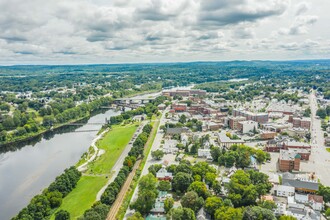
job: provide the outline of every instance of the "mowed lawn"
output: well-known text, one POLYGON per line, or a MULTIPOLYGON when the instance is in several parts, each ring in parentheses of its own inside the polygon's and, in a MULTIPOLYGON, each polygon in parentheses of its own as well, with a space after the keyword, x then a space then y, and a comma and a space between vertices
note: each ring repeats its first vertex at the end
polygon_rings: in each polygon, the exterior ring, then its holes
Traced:
POLYGON ((119 125, 117 126, 113 126, 112 130, 105 135, 102 139, 98 141, 97 146, 100 150, 101 149, 105 150, 105 153, 101 155, 98 159, 92 162, 88 165, 88 169, 86 173, 93 174, 109 174, 113 166, 131 139, 137 129, 138 124, 131 124, 124 126, 119 125))
MULTIPOLYGON (((124 126, 113 126, 112 130, 105 135, 102 139, 98 141, 97 146, 100 149, 106 150, 104 154, 103 154, 94 161, 88 165, 88 169, 86 173, 90 174, 92 176, 82 176, 78 182, 77 187, 64 198, 61 206, 58 210, 62 209, 67 211, 70 213, 71 219, 76 219, 84 213, 88 209, 94 204, 97 194, 101 188, 105 185, 108 179, 105 177, 109 175, 102 175, 98 176, 98 174, 109 174, 112 168, 123 151, 126 146, 129 142, 134 134, 139 124, 131 124, 124 126), (94 177, 93 174, 97 174, 94 177)), ((54 214, 51 219, 55 219, 54 214)))
MULTIPOLYGON (((62 204, 58 210, 62 209, 68 211, 70 214, 71 219, 76 219, 80 216, 84 214, 85 210, 89 209, 93 204, 95 202, 96 196, 98 192, 106 183, 108 179, 102 176, 101 177, 89 176, 82 176, 77 185, 75 189, 68 194, 63 200, 62 204)), ((55 219, 54 214, 50 219, 55 219)))

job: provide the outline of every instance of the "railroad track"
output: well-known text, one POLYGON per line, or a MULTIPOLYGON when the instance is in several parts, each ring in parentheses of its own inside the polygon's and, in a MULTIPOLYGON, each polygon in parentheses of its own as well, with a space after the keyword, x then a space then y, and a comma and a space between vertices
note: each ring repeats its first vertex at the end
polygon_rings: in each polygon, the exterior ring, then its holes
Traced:
POLYGON ((127 192, 130 187, 132 181, 135 175, 137 169, 138 169, 141 162, 141 160, 138 160, 135 164, 132 171, 129 175, 123 186, 120 191, 115 201, 111 207, 107 217, 107 220, 115 220, 116 218, 116 216, 122 204, 124 199, 127 192))

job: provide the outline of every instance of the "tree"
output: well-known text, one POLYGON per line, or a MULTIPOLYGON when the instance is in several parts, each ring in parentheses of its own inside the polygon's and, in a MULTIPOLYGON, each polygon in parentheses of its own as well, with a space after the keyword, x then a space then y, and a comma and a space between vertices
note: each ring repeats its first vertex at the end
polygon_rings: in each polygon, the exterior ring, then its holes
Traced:
POLYGON ((323 119, 326 118, 327 114, 326 110, 323 108, 319 108, 316 113, 316 115, 323 119))
POLYGON ((216 178, 216 174, 214 173, 207 172, 205 176, 205 183, 209 186, 211 186, 215 180, 216 178))
POLYGON ((179 121, 180 123, 185 124, 186 122, 186 118, 187 118, 184 114, 180 116, 179 121))
POLYGON ((170 191, 171 189, 171 183, 168 181, 161 181, 159 182, 157 187, 159 191, 170 191))
POLYGON ((330 202, 330 188, 329 186, 325 186, 321 184, 320 183, 319 190, 317 192, 318 195, 322 195, 325 203, 326 203, 330 202))
POLYGON ((206 162, 199 162, 197 163, 192 167, 193 175, 200 175, 202 179, 204 179, 206 174, 206 173, 210 172, 208 173, 216 173, 216 171, 213 167, 209 166, 210 165, 206 162))
POLYGON ((238 170, 231 178, 230 182, 227 187, 228 193, 229 193, 228 198, 231 200, 235 207, 240 206, 246 206, 255 204, 255 202, 258 196, 258 193, 256 189, 256 186, 253 185, 251 180, 249 174, 244 172, 243 170, 238 170))
POLYGON ((161 150, 155 150, 157 151, 152 151, 151 154, 152 158, 156 160, 161 160, 164 155, 164 152, 161 150))
POLYGON ((180 172, 178 172, 174 177, 172 182, 172 186, 175 191, 182 192, 186 192, 189 186, 193 181, 193 179, 191 175, 186 173, 180 172))
POLYGON ((223 206, 223 202, 221 198, 214 196, 210 197, 208 197, 205 202, 205 210, 213 217, 214 217, 215 211, 222 206, 223 206))
POLYGON ((168 199, 167 197, 164 201, 164 208, 166 213, 168 213, 172 208, 174 204, 174 199, 170 197, 168 199))
POLYGON ((238 208, 229 207, 222 207, 218 209, 217 209, 215 213, 215 220, 242 220, 243 216, 242 209, 238 208))
POLYGON ((61 193, 58 191, 54 191, 52 192, 48 192, 46 195, 48 200, 49 200, 51 208, 55 208, 60 206, 62 202, 62 193, 61 193))
POLYGON ((273 212, 273 211, 258 206, 255 206, 251 207, 247 207, 244 212, 243 215, 243 220, 276 220, 276 218, 273 212))
POLYGON ((192 174, 192 172, 191 165, 186 164, 184 163, 180 163, 176 168, 176 172, 181 172, 185 173, 192 174))
POLYGON ((213 147, 215 146, 211 147, 211 154, 213 161, 216 161, 217 162, 220 155, 221 155, 221 151, 219 147, 213 147))
POLYGON ((189 186, 188 191, 193 191, 197 193, 199 197, 200 196, 203 197, 205 200, 210 194, 205 183, 200 181, 196 181, 194 182, 189 186))
POLYGON ((296 220, 298 219, 292 216, 289 216, 283 215, 279 217, 279 220, 296 220))
POLYGON ((157 197, 157 194, 153 191, 146 190, 140 191, 139 189, 138 197, 135 202, 134 201, 131 205, 131 209, 134 209, 139 212, 143 215, 145 215, 150 212, 154 205, 157 197))
POLYGON ((43 121, 43 125, 47 127, 53 126, 54 122, 55 124, 55 120, 54 116, 50 115, 46 115, 48 116, 44 116, 43 121))
POLYGON ((148 171, 154 175, 155 177, 156 175, 156 174, 162 167, 162 165, 160 164, 155 164, 151 165, 148 169, 148 171))
POLYGON ((64 210, 61 210, 55 213, 55 220, 70 220, 70 213, 68 211, 64 210))
POLYGON ((152 129, 152 125, 148 124, 143 127, 143 132, 147 132, 145 133, 150 134, 152 129))
POLYGON ((258 207, 259 206, 266 209, 272 210, 276 208, 276 204, 272 201, 260 201, 262 202, 258 203, 258 207))
POLYGON ((196 220, 195 214, 194 211, 188 208, 181 208, 181 207, 179 208, 171 209, 169 213, 167 215, 167 219, 174 220, 196 220))
POLYGON ((256 159, 258 163, 263 163, 266 159, 266 153, 263 151, 259 149, 256 151, 256 159))
POLYGON ((157 178, 150 173, 142 177, 141 178, 139 182, 139 191, 147 190, 149 191, 153 191, 157 192, 156 188, 157 184, 157 178))
POLYGON ((149 173, 141 178, 139 182, 139 188, 138 197, 135 202, 131 203, 131 208, 134 209, 139 212, 143 215, 147 214, 153 207, 155 203, 157 196, 157 190, 156 188, 157 184, 157 180, 153 174, 149 173))
POLYGON ((189 208, 193 210, 193 211, 197 213, 203 205, 204 204, 204 200, 201 196, 200 198, 197 193, 193 191, 189 192, 187 192, 181 199, 181 203, 183 207, 189 208))
POLYGON ((143 215, 142 217, 141 213, 137 212, 136 211, 133 215, 128 217, 127 220, 144 220, 143 215))
POLYGON ((222 191, 222 186, 220 182, 216 180, 212 183, 212 186, 213 190, 216 195, 221 195, 222 191))
POLYGON ((325 210, 325 214, 328 218, 330 215, 330 208, 327 208, 326 212, 325 210))

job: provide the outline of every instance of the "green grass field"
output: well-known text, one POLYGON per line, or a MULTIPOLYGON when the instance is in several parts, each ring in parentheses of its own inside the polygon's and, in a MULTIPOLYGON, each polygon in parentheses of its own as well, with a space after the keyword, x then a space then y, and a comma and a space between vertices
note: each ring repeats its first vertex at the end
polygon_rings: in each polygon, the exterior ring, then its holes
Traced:
POLYGON ((139 124, 131 124, 124 126, 113 126, 112 130, 105 135, 102 139, 98 141, 97 146, 100 150, 101 149, 105 150, 105 153, 98 158, 97 160, 92 162, 88 165, 88 169, 86 173, 93 174, 109 174, 111 169, 116 162, 117 158, 120 156, 124 149, 131 139, 137 128, 139 124))
MULTIPOLYGON (((80 216, 88 209, 92 206, 95 201, 97 192, 105 185, 108 179, 104 177, 82 176, 77 185, 75 189, 66 196, 63 200, 62 204, 58 210, 62 209, 67 211, 70 213, 71 219, 76 219, 80 216)), ((55 218, 54 214, 51 218, 51 219, 55 219, 55 218)))
MULTIPOLYGON (((113 126, 112 130, 105 135, 97 144, 98 149, 104 149, 106 152, 90 164, 88 166, 87 174, 109 174, 113 166, 123 151, 125 147, 130 141, 138 126, 138 124, 129 124, 131 125, 119 126, 113 126)), ((76 219, 84 213, 88 209, 92 206, 95 201, 96 196, 99 191, 106 183, 108 179, 104 176, 82 176, 78 183, 76 188, 65 197, 61 206, 58 210, 62 209, 67 210, 70 214, 72 219, 76 219)), ((50 218, 54 220, 54 215, 50 218)))

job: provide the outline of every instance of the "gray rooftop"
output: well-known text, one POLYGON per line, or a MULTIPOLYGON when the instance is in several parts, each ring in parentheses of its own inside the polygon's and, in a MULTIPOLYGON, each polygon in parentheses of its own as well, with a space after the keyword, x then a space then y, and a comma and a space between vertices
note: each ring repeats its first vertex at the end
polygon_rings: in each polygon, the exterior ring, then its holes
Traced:
POLYGON ((316 192, 319 188, 319 184, 316 182, 306 180, 294 179, 287 179, 283 178, 282 181, 282 185, 291 186, 295 187, 296 188, 302 188, 312 190, 316 190, 316 192))

